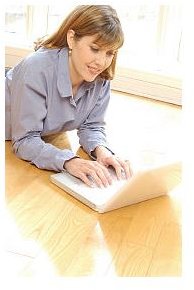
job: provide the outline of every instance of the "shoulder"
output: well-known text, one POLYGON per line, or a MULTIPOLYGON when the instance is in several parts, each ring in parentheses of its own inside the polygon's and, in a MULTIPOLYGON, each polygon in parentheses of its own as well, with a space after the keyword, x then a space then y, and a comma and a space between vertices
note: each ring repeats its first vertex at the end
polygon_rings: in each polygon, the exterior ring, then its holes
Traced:
POLYGON ((40 49, 30 54, 19 63, 14 69, 17 72, 24 72, 22 73, 30 72, 34 74, 35 73, 40 73, 47 70, 48 69, 52 69, 56 66, 58 57, 60 50, 58 49, 40 49))
POLYGON ((39 65, 37 66, 44 68, 53 65, 55 60, 58 58, 59 49, 55 49, 51 50, 47 49, 41 49, 35 52, 34 52, 24 59, 24 63, 27 65, 39 65))

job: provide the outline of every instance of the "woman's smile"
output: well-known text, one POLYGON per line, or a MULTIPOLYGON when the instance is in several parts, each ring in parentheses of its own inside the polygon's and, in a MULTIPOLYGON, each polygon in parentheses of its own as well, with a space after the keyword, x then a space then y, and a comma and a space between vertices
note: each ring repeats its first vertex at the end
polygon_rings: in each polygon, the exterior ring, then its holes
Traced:
POLYGON ((98 75, 103 71, 101 69, 91 66, 88 65, 87 68, 88 66, 88 70, 90 74, 94 76, 94 75, 98 75))

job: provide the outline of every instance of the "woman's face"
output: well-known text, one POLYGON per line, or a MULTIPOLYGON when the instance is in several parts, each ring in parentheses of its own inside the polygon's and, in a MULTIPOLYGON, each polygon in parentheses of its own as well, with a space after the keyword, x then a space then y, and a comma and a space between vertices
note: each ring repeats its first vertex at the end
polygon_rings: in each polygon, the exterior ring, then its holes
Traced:
POLYGON ((85 81, 90 82, 94 80, 103 71, 110 66, 116 51, 105 49, 101 47, 95 43, 96 36, 84 36, 79 40, 75 40, 73 36, 74 36, 74 31, 70 30, 69 32, 68 39, 69 48, 73 50, 69 58, 70 70, 71 77, 73 84, 80 83, 85 80, 85 81))

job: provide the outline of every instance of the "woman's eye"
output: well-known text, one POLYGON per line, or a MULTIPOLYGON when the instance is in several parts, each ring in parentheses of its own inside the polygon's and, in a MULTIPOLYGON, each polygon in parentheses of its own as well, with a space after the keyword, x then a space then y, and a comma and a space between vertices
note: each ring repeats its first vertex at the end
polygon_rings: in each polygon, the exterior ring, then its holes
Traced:
POLYGON ((90 47, 92 51, 97 53, 98 51, 99 53, 99 48, 94 47, 90 47))

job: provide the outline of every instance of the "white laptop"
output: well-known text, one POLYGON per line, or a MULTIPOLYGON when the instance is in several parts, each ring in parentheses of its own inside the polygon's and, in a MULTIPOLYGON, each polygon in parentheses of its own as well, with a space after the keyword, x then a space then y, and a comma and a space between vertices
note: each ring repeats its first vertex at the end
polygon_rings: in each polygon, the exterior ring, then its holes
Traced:
POLYGON ((161 196, 166 194, 176 186, 180 181, 181 167, 181 163, 179 162, 136 171, 130 179, 117 180, 113 181, 113 184, 103 189, 96 187, 90 188, 79 179, 66 172, 58 173, 51 175, 51 181, 66 192, 96 211, 102 213, 112 210, 161 196))

